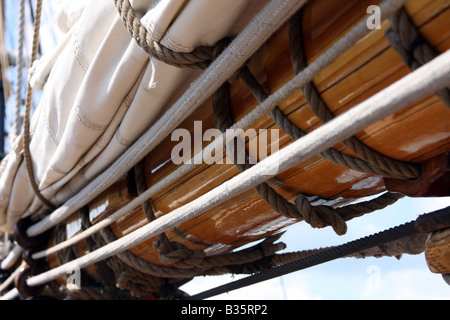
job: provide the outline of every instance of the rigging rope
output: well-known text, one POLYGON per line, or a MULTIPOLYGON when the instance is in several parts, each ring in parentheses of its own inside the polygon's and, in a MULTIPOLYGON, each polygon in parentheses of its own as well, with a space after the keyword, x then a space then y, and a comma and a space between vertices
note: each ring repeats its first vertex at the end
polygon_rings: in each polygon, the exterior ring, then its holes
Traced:
MULTIPOLYGON (((214 93, 217 88, 230 78, 292 14, 305 4, 308 0, 299 0, 281 1, 273 0, 265 6, 227 48, 190 87, 178 101, 145 133, 123 154, 107 169, 99 175, 86 187, 46 217, 29 228, 27 232, 31 237, 46 231, 65 219, 93 199, 128 171, 165 138, 186 118, 214 93)), ((397 3, 402 3, 407 0, 390 0, 391 5, 397 3)), ((283 98, 281 96, 289 93, 284 91, 277 99, 283 98)), ((260 114, 264 114, 268 110, 261 110, 260 114)), ((396 11, 386 8, 389 13, 396 11)), ((254 120, 246 118, 247 123, 254 120)), ((258 116, 255 112, 252 116, 258 116)))
MULTIPOLYGON (((267 203, 277 212, 289 218, 293 218, 299 221, 304 220, 313 227, 318 228, 323 228, 330 225, 338 235, 342 235, 346 233, 347 229, 346 221, 364 214, 385 208, 404 196, 403 195, 387 193, 373 200, 342 207, 336 209, 330 206, 313 206, 307 198, 303 195, 298 195, 295 200, 295 204, 290 203, 288 200, 276 192, 267 182, 263 182, 255 187, 256 190, 267 203)), ((216 125, 221 132, 224 132, 233 125, 229 95, 229 84, 227 82, 213 94, 213 114, 216 125)), ((240 73, 241 78, 245 78, 244 82, 250 84, 251 90, 257 97, 260 103, 267 99, 268 95, 256 80, 247 67, 243 67, 240 73)), ((296 140, 304 135, 299 128, 288 119, 277 106, 269 113, 274 118, 273 114, 277 114, 276 121, 283 130, 291 130, 295 132, 300 132, 299 136, 293 136, 294 140, 296 140)), ((245 157, 246 162, 243 164, 238 163, 237 158, 237 148, 234 147, 233 162, 238 169, 242 172, 250 168, 248 152, 245 157)), ((322 151, 320 155, 325 154, 322 151)))
POLYGON ((25 22, 25 0, 20 0, 19 9, 19 14, 18 37, 18 49, 16 65, 17 78, 16 89, 16 102, 14 112, 14 126, 12 131, 14 135, 11 141, 13 141, 21 134, 22 120, 21 114, 22 98, 23 72, 25 65, 23 57, 24 55, 24 44, 25 22))
MULTIPOLYGON (((23 141, 24 157, 26 165, 28 176, 32 187, 36 195, 42 202, 46 206, 50 209, 55 209, 55 206, 47 199, 43 196, 36 181, 34 173, 33 164, 31 156, 30 147, 31 140, 30 125, 32 98, 33 91, 31 85, 29 83, 27 87, 25 108, 24 127, 23 141)), ((42 0, 37 0, 36 5, 36 11, 35 16, 33 38, 32 46, 31 65, 36 60, 38 52, 39 44, 39 33, 41 20, 42 4, 42 0)))
POLYGON ((185 67, 206 69, 212 61, 212 57, 213 47, 199 46, 192 52, 186 53, 174 51, 162 45, 153 39, 147 29, 142 25, 140 20, 137 16, 129 0, 114 0, 117 9, 129 33, 146 52, 152 57, 173 66, 182 68, 185 67))
MULTIPOLYGON (((255 121, 268 112, 299 88, 303 86, 310 81, 321 71, 352 46, 369 31, 364 21, 352 29, 348 34, 332 46, 330 50, 324 53, 314 62, 300 73, 280 90, 270 97, 266 97, 263 102, 245 117, 233 125, 234 129, 240 128, 245 130, 255 121)), ((70 246, 108 226, 156 194, 194 169, 196 165, 184 164, 174 172, 160 181, 109 217, 101 221, 85 231, 58 245, 33 255, 35 259, 44 257, 61 249, 70 246)), ((28 231, 29 235, 36 235, 65 219, 93 198, 100 186, 112 175, 115 182, 119 173, 114 174, 118 169, 120 163, 125 163, 128 169, 128 165, 133 162, 123 155, 108 169, 77 195, 40 222, 33 226, 28 231), (105 177, 106 173, 110 174, 105 177)), ((128 150, 128 154, 136 152, 140 154, 149 149, 141 144, 153 140, 157 134, 161 132, 160 127, 167 128, 168 120, 164 118, 160 121, 135 144, 132 148, 128 150)), ((220 62, 220 57, 228 57, 227 62, 232 57, 231 53, 236 51, 244 43, 248 44, 248 39, 235 39, 227 49, 213 62, 212 67, 220 62)), ((383 14, 389 15, 396 11, 407 0, 391 0, 383 4, 383 14)), ((194 157, 189 163, 200 163, 196 159, 204 154, 211 155, 216 146, 223 147, 219 139, 217 139, 194 157)), ((206 90, 199 90, 199 94, 204 94, 206 90)), ((246 60, 241 60, 240 69, 246 60)), ((226 70, 230 69, 232 65, 227 65, 226 70)), ((259 21, 264 21, 259 17, 255 18, 259 21)), ((200 84, 195 84, 190 88, 194 88, 200 84)), ((287 20, 288 16, 284 15, 283 19, 287 20)), ((284 10, 292 15, 292 11, 284 10)), ((274 11, 272 7, 268 12, 274 11)), ((211 95, 218 89, 216 87, 211 95)), ((206 81, 201 83, 206 86, 206 81)), ((223 136, 223 142, 227 137, 223 136)))
MULTIPOLYGON (((339 165, 362 172, 383 176, 390 176, 389 172, 386 171, 375 166, 372 166, 367 162, 358 158, 345 154, 333 148, 330 148, 320 153, 321 157, 339 165)), ((279 107, 276 107, 271 111, 269 113, 271 117, 279 127, 289 135, 293 140, 297 140, 306 134, 290 120, 282 111, 279 107)), ((259 102, 264 101, 269 95, 264 89, 261 84, 259 84, 255 77, 247 67, 241 69, 239 74, 241 78, 246 84, 258 101, 259 102)))
MULTIPOLYGON (((358 157, 365 161, 372 170, 376 171, 380 169, 386 173, 381 176, 405 179, 410 179, 417 178, 420 174, 420 165, 408 163, 391 158, 376 151, 364 144, 354 136, 342 141, 345 146, 355 153, 358 157)), ((291 57, 296 75, 307 66, 307 63, 304 50, 303 35, 301 28, 302 24, 301 10, 290 20, 289 27, 291 57)), ((304 96, 314 112, 321 122, 325 123, 334 118, 333 113, 329 110, 312 81, 310 81, 303 89, 304 96)))
MULTIPOLYGON (((424 97, 429 95, 450 84, 450 50, 427 64, 356 106, 349 112, 344 113, 302 138, 296 141, 247 170, 186 205, 182 206, 133 232, 119 239, 68 263, 28 279, 28 285, 33 286, 47 282, 64 274, 75 267, 83 268, 88 265, 120 253, 148 239, 188 221, 210 209, 262 182, 273 175, 268 174, 275 165, 283 172, 297 163, 309 158, 374 123, 424 97)), ((260 105, 262 105, 275 102, 270 98, 279 94, 275 93, 260 105)), ((265 106, 269 109, 275 105, 265 106)), ((287 83, 288 88, 293 83, 287 83)), ((279 90, 284 91, 283 87, 279 90)))
POLYGON ((351 255, 352 255, 362 250, 366 250, 383 245, 386 243, 393 242, 406 237, 411 237, 421 233, 429 233, 450 226, 450 207, 423 215, 416 220, 394 228, 338 246, 324 249, 296 260, 271 269, 266 270, 256 274, 206 291, 187 298, 187 300, 196 300, 205 299, 223 293, 238 289, 287 274, 351 255), (424 230, 423 223, 429 220, 435 222, 434 217, 441 215, 444 219, 436 224, 433 223, 424 230))
MULTIPOLYGON (((403 8, 390 17, 391 26, 386 33, 386 36, 392 47, 396 50, 407 65, 414 70, 435 58, 439 54, 427 41, 420 33, 411 20, 406 10, 403 8)), ((450 108, 450 88, 448 87, 440 90, 436 93, 448 108, 450 108)))
MULTIPOLYGON (((129 165, 135 163, 134 159, 148 153, 154 144, 151 143, 160 132, 167 132, 159 128, 168 128, 167 124, 175 120, 169 120, 164 116, 125 153, 115 163, 78 194, 48 216, 28 229, 28 235, 34 236, 49 229, 69 216, 82 206, 86 204, 102 191, 119 176, 124 174, 130 169, 129 165)), ((352 29, 348 34, 332 46, 329 51, 325 52, 313 63, 306 68, 293 79, 232 127, 246 129, 257 119, 264 115, 294 92, 297 88, 302 87, 353 45, 369 31, 364 21, 352 29)), ((109 225, 157 193, 195 168, 195 166, 185 164, 161 181, 149 188, 146 192, 134 199, 124 207, 112 215, 81 234, 75 236, 67 241, 65 246, 72 245, 87 236, 96 232, 109 225)), ((211 79, 195 83, 188 91, 194 90, 203 97, 206 92, 205 87, 217 79, 213 72, 217 72, 216 64, 225 62, 225 69, 234 73, 246 61, 241 59, 242 63, 235 68, 231 66, 232 54, 244 43, 248 44, 249 39, 241 35, 213 62, 210 69, 205 72, 204 76, 211 79), (226 61, 221 61, 221 57, 227 57, 226 61)), ((391 0, 383 3, 382 14, 390 15, 400 8, 406 0, 391 0)), ((197 155, 193 159, 200 157, 204 154, 212 154, 211 151, 215 149, 219 143, 218 138, 197 155)), ((34 255, 34 258, 42 257, 56 251, 51 249, 34 255)), ((283 11, 277 10, 283 14, 283 19, 288 19, 289 15, 283 11)), ((257 22, 267 20, 260 18, 264 15, 260 14, 256 18, 257 22)), ((169 115, 172 109, 176 112, 178 103, 168 111, 169 115)), ((187 101, 183 97, 179 100, 183 103, 187 101)), ((267 7, 267 11, 272 12, 273 8, 267 7)), ((213 88, 212 95, 219 86, 213 88)), ((286 10, 291 16, 293 11, 286 10)), ((254 20, 251 24, 258 24, 254 20)), ((219 73, 221 80, 223 73, 219 73)), ((194 159, 191 163, 198 163, 194 159)), ((272 1, 271 6, 276 4, 272 1)), ((227 78, 223 77, 225 83, 227 78)), ((198 103, 204 100, 200 99, 198 103)))

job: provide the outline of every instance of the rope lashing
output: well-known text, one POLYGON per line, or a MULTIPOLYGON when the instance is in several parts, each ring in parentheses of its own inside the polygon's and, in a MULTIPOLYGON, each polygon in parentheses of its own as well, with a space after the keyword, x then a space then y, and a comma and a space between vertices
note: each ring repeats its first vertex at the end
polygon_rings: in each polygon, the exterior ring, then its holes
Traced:
MULTIPOLYGON (((424 38, 411 20, 405 8, 401 8, 397 13, 393 14, 390 18, 391 26, 386 32, 386 36, 391 45, 398 53, 406 64, 413 70, 414 70, 435 58, 439 55, 435 48, 424 38)), ((436 92, 436 93, 446 106, 450 108, 450 88, 447 87, 436 92)))
MULTIPOLYGON (((342 141, 343 144, 371 166, 372 170, 380 169, 388 173, 380 175, 387 177, 395 177, 405 179, 417 178, 420 174, 420 166, 416 164, 408 163, 391 158, 376 151, 364 144, 354 136, 342 141)), ((302 28, 302 10, 301 10, 291 18, 289 22, 289 34, 291 55, 291 59, 294 69, 296 75, 307 67, 307 63, 304 51, 302 28)), ((334 118, 333 114, 327 107, 312 81, 305 85, 303 89, 304 96, 314 112, 321 122, 325 123, 334 118)))
MULTIPOLYGON (((346 233, 347 227, 344 219, 341 217, 340 212, 346 215, 346 219, 349 220, 353 217, 348 214, 349 210, 356 216, 385 208, 404 196, 397 194, 385 194, 371 201, 378 205, 367 205, 367 200, 364 205, 360 204, 349 206, 350 209, 343 209, 346 207, 335 209, 330 206, 312 206, 305 196, 299 195, 295 200, 295 205, 279 194, 265 182, 254 187, 261 196, 275 211, 288 217, 300 220, 304 220, 315 228, 322 228, 331 226, 338 235, 342 235, 346 233), (361 214, 357 213, 357 209, 361 209, 361 214)), ((225 83, 213 94, 213 113, 216 126, 220 131, 224 132, 233 125, 229 95, 229 84, 225 83)), ((260 103, 267 99, 268 95, 256 80, 247 67, 242 67, 240 74, 246 83, 248 83, 260 103)), ((275 115, 282 129, 286 128, 292 132, 296 132, 299 138, 304 135, 299 128, 294 125, 282 112, 277 106, 268 114, 275 115)), ((241 172, 247 170, 250 166, 247 153, 245 157, 246 163, 242 164, 238 163, 235 151, 233 162, 241 172)))
MULTIPOLYGON (((270 256, 281 250, 285 249, 284 243, 275 243, 282 234, 269 237, 260 243, 252 247, 235 252, 224 254, 208 256, 203 259, 198 265, 187 268, 178 268, 156 265, 149 262, 137 256, 128 250, 120 253, 116 256, 125 264, 138 271, 151 276, 167 278, 181 278, 194 277, 200 275, 218 275, 230 273, 230 267, 254 262, 270 256)), ((101 231, 103 238, 107 244, 111 243, 118 240, 110 228, 106 228, 101 231)))
MULTIPOLYGON (((227 254, 208 256, 201 250, 190 249, 179 243, 170 241, 165 233, 162 233, 157 236, 157 240, 154 245, 158 250, 160 260, 164 265, 173 265, 169 267, 155 265, 144 260, 129 251, 125 251, 117 256, 121 262, 130 268, 126 274, 120 274, 118 282, 123 282, 118 287, 131 286, 136 290, 146 282, 146 277, 167 278, 166 279, 191 277, 208 274, 226 274, 235 269, 237 265, 252 263, 261 259, 265 259, 276 252, 285 248, 285 245, 281 243, 274 243, 281 235, 270 237, 265 240, 261 243, 248 249, 227 254), (134 271, 140 273, 136 279, 141 279, 133 284, 133 279, 132 275, 134 271)), ((136 188, 139 194, 146 190, 145 173, 144 160, 135 165, 136 188)), ((156 219, 149 200, 142 203, 145 214, 150 223, 156 219)), ((100 232, 106 244, 117 240, 110 228, 105 228, 100 232)))
MULTIPOLYGON (((200 250, 192 250, 179 243, 170 241, 165 233, 162 233, 157 236, 157 239, 154 244, 155 249, 157 249, 159 254, 159 258, 162 263, 166 265, 175 265, 181 268, 188 268, 199 265, 206 256, 204 252, 200 250)), ((147 190, 145 178, 145 161, 141 161, 136 165, 134 169, 136 173, 136 188, 139 196, 147 190)), ((155 220, 156 218, 152 209, 150 199, 143 202, 141 206, 146 217, 149 223, 155 220)))
MULTIPOLYGON (((323 158, 341 166, 351 169, 375 175, 385 176, 387 177, 392 175, 389 172, 375 166, 371 165, 366 161, 343 153, 333 148, 330 148, 318 154, 323 158)), ((306 134, 287 117, 279 107, 276 107, 268 113, 276 124, 294 140, 296 140, 302 137, 306 134)), ((260 103, 266 99, 269 95, 251 72, 248 67, 243 67, 239 74, 241 78, 260 103)))
MULTIPOLYGON (((374 257, 378 258, 385 257, 395 257, 399 260, 403 254, 416 255, 423 253, 425 249, 425 243, 428 237, 428 234, 416 234, 392 241, 384 243, 369 249, 365 249, 343 257, 344 258, 355 258, 362 259, 370 257, 374 257)), ((307 250, 277 254, 273 255, 250 264, 244 264, 233 269, 233 273, 239 273, 239 271, 246 270, 246 273, 252 274, 266 270, 299 260, 307 257, 337 247, 329 247, 307 250)))
POLYGON ((142 24, 136 14, 129 0, 114 0, 115 4, 124 24, 130 34, 137 42, 150 56, 173 66, 183 68, 187 67, 194 68, 206 69, 212 60, 212 55, 213 47, 200 46, 188 53, 177 52, 170 49, 153 40, 150 34, 142 24))

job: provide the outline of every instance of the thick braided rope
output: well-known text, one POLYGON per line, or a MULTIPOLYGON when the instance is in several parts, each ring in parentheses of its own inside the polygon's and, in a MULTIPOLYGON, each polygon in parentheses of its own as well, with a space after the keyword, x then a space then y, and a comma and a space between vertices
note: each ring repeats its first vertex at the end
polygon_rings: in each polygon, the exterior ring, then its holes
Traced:
MULTIPOLYGON (((174 265, 179 269, 190 270, 194 273, 188 275, 193 276, 207 272, 208 268, 217 272, 216 267, 223 267, 250 263, 262 258, 272 255, 276 252, 285 248, 283 243, 274 243, 280 236, 273 236, 268 238, 258 245, 249 249, 222 255, 207 256, 202 250, 192 250, 179 243, 170 241, 165 233, 158 235, 154 246, 158 251, 160 261, 166 265, 174 265)), ((123 262, 144 273, 148 272, 151 276, 166 277, 180 277, 180 271, 174 271, 172 267, 163 267, 154 265, 144 260, 130 252, 126 251, 127 252, 119 257, 123 262)), ((145 178, 145 162, 141 161, 135 167, 136 186, 138 194, 142 194, 147 188, 145 178)), ((142 208, 149 222, 156 220, 149 200, 142 203, 142 208)), ((103 240, 108 243, 116 239, 110 228, 107 228, 102 232, 103 240)))
MULTIPOLYGON (((254 187, 261 196, 275 211, 288 217, 300 220, 304 220, 315 228, 323 228, 330 225, 338 235, 346 234, 347 228, 345 221, 361 215, 367 213, 382 209, 400 199, 403 195, 387 193, 379 197, 369 201, 335 209, 329 206, 312 206, 305 196, 299 195, 295 201, 295 205, 279 194, 265 182, 254 187)), ((220 131, 224 132, 233 125, 233 122, 230 110, 229 87, 229 83, 225 83, 213 94, 213 113, 216 126, 220 131)), ((243 165, 237 162, 237 154, 232 154, 233 161, 237 168, 242 172, 251 167, 248 160, 248 153, 245 157, 246 161, 243 165)), ((257 99, 266 99, 261 90, 258 95, 257 99)), ((290 121, 285 116, 284 122, 290 121)), ((245 72, 248 79, 249 70, 245 72)), ((295 127, 291 122, 290 127, 295 127)))
MULTIPOLYGON (((373 169, 378 168, 388 173, 381 176, 405 179, 416 178, 420 175, 420 166, 414 164, 408 163, 391 158, 384 155, 363 144, 360 140, 353 136, 341 142, 370 165, 373 169)), ((291 58, 295 73, 297 74, 307 67, 306 58, 304 52, 303 38, 301 24, 302 26, 302 11, 300 11, 289 20, 289 36, 290 42, 291 58)), ((329 110, 312 82, 308 82, 303 89, 304 96, 316 115, 322 123, 326 123, 334 118, 333 113, 329 110)))
MULTIPOLYGON (((169 241, 166 233, 162 233, 157 236, 157 240, 155 241, 154 246, 158 251, 160 261, 166 265, 178 265, 176 267, 187 268, 200 264, 203 259, 206 256, 204 252, 200 250, 192 250, 179 243, 169 241)), ((146 191, 147 187, 145 179, 145 162, 141 160, 135 167, 136 187, 139 196, 146 191)), ((149 223, 155 220, 156 218, 152 209, 150 199, 143 202, 141 206, 146 217, 149 223)))
POLYGON ((17 70, 16 97, 16 101, 14 117, 14 129, 13 131, 15 140, 20 134, 22 123, 21 114, 22 96, 23 74, 24 63, 23 59, 24 51, 24 43, 25 21, 25 0, 20 0, 19 13, 18 43, 17 64, 16 62, 17 70))
MULTIPOLYGON (((388 242, 380 246, 377 246, 370 249, 363 250, 351 255, 344 257, 347 258, 355 258, 362 259, 370 257, 374 257, 378 258, 383 257, 395 257, 400 258, 403 254, 416 255, 423 253, 425 249, 425 244, 429 234, 415 234, 417 235, 408 236, 394 241, 388 242)), ((273 267, 285 264, 323 251, 334 247, 327 247, 315 249, 277 254, 260 261, 260 263, 264 263, 273 267)), ((254 264, 255 272, 263 270, 256 264, 254 264)))
MULTIPOLYGON (((421 35, 416 27, 411 20, 406 10, 403 8, 390 17, 391 26, 386 33, 386 35, 391 45, 399 54, 407 65, 414 70, 437 57, 439 54, 421 35)), ((448 108, 450 108, 450 88, 447 87, 437 92, 436 93, 448 108)))
MULTIPOLYGON (((336 164, 358 171, 376 175, 386 176, 390 176, 389 172, 371 165, 367 162, 358 158, 342 153, 332 148, 330 148, 318 154, 323 158, 328 160, 336 164)), ((269 114, 276 124, 294 140, 296 140, 304 136, 306 134, 299 128, 276 106, 269 114)), ((239 74, 241 78, 251 91, 260 103, 268 98, 268 94, 247 67, 241 69, 239 74)))
POLYGON ((154 40, 146 29, 141 23, 129 1, 130 0, 114 0, 116 6, 124 24, 130 34, 136 41, 150 56, 173 66, 183 68, 187 67, 205 69, 212 62, 212 52, 213 48, 204 46, 197 47, 194 51, 188 53, 176 52, 158 43, 154 40))
MULTIPOLYGON (((281 243, 275 244, 279 236, 272 236, 265 240, 261 243, 250 248, 240 251, 227 254, 209 256, 204 258, 201 264, 187 268, 179 268, 155 265, 137 256, 128 250, 118 254, 117 257, 128 266, 145 274, 157 277, 172 278, 185 278, 194 277, 200 275, 220 275, 230 273, 230 268, 233 266, 250 263, 254 262, 272 255, 276 252, 285 248, 285 245, 281 243)), ((100 232, 106 243, 114 242, 117 238, 110 228, 103 228, 100 232)))
MULTIPOLYGON (((24 155, 27 171, 31 185, 36 195, 42 202, 46 206, 51 209, 54 209, 55 207, 51 202, 42 195, 40 191, 34 175, 34 171, 33 166, 30 149, 30 143, 31 139, 30 134, 30 124, 32 97, 32 89, 29 83, 27 89, 25 110, 23 143, 24 155)), ((42 4, 42 0, 37 0, 36 7, 32 48, 31 64, 36 60, 38 51, 39 39, 39 33, 41 20, 42 4)))
MULTIPOLYGON (((246 251, 215 256, 207 257, 204 251, 196 249, 191 249, 180 243, 170 241, 165 233, 162 233, 157 236, 154 246, 158 251, 160 261, 165 265, 173 265, 178 268, 185 269, 197 268, 210 269, 220 266, 233 265, 252 262, 256 259, 260 259, 260 251, 265 252, 265 256, 273 253, 284 248, 284 244, 272 244, 279 237, 271 237, 267 239, 259 245, 258 250, 251 249, 246 251)), ((136 178, 136 185, 138 194, 142 194, 147 188, 145 180, 145 166, 143 160, 135 166, 136 178)), ((142 204, 143 211, 150 223, 156 219, 149 199, 142 204)))

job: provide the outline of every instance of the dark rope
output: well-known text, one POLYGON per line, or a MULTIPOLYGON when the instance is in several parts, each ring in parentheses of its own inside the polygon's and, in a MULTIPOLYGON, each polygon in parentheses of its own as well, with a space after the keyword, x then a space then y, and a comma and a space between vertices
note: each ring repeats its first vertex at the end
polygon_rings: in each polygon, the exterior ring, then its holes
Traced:
MULTIPOLYGON (((406 64, 413 70, 417 69, 437 57, 439 53, 421 34, 410 18, 406 10, 403 8, 390 17, 391 27, 386 31, 386 36, 392 46, 398 53, 406 64)), ((447 87, 441 90, 436 93, 445 105, 450 108, 450 88, 447 87)))
POLYGON ((430 233, 441 229, 450 227, 450 207, 430 213, 422 215, 416 220, 397 227, 338 246, 325 249, 303 257, 299 259, 277 267, 263 271, 254 275, 226 284, 186 298, 188 300, 196 300, 205 299, 220 294, 238 289, 304 269, 331 261, 352 255, 362 251, 381 246, 387 243, 396 241, 406 237, 411 237, 420 233, 430 233))
MULTIPOLYGON (((420 174, 420 166, 416 164, 408 163, 391 158, 376 151, 361 142, 360 140, 353 136, 341 142, 368 164, 369 164, 372 170, 382 170, 378 175, 388 177, 406 179, 417 178, 420 174)), ((292 17, 289 22, 289 33, 291 56, 292 63, 296 74, 300 73, 307 65, 306 57, 304 52, 304 48, 302 30, 302 9, 297 14, 292 17)), ((325 123, 334 118, 333 114, 327 107, 320 95, 313 82, 309 82, 303 89, 304 96, 314 112, 321 122, 325 123)))

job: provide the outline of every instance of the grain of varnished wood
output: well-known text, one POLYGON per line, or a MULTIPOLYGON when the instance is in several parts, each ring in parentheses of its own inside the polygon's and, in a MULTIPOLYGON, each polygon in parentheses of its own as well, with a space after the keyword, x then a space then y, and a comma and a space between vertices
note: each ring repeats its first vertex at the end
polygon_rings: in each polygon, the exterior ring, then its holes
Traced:
MULTIPOLYGON (((381 29, 371 33, 317 76, 314 81, 323 99, 331 111, 337 115, 347 110, 409 73, 409 69, 383 36, 390 22, 384 22, 381 29)), ((278 216, 252 189, 169 232, 170 238, 193 248, 205 249, 210 253, 218 253, 260 238, 278 230, 295 221, 278 216)), ((436 96, 430 96, 356 134, 358 138, 371 147, 389 156, 407 161, 421 162, 450 148, 450 112, 436 96)), ((375 194, 384 190, 382 179, 341 167, 315 156, 278 175, 272 184, 280 194, 291 200, 301 193, 331 200, 336 199, 343 203, 348 200, 375 194)), ((305 42, 305 51, 309 63, 328 48, 353 25, 366 16, 366 9, 373 1, 352 0, 344 2, 336 0, 317 0, 309 3, 304 11, 303 27, 305 42)), ((153 207, 157 216, 166 214, 203 194, 239 173, 233 165, 200 165, 184 178, 154 196, 152 200, 153 207)), ((293 77, 288 45, 287 24, 268 41, 250 63, 250 67, 267 90, 272 93, 293 77)), ((406 8, 424 36, 438 51, 450 49, 450 11, 448 1, 430 1, 413 0, 408 2, 406 8)), ((167 138, 146 157, 147 184, 151 185, 165 177, 177 167, 170 161, 171 150, 176 143, 167 138)), ((298 126, 307 133, 321 125, 299 90, 278 106, 298 126)), ((257 105, 256 100, 240 80, 234 80, 231 87, 231 101, 234 120, 238 121, 257 105)), ((113 229, 118 238, 147 223, 145 215, 138 209, 112 225, 113 229)), ((208 100, 186 120, 179 127, 193 131, 193 121, 202 120, 203 130, 214 127, 210 100, 208 100)), ((131 249, 137 256, 158 264, 158 259, 152 247, 154 238, 131 249)), ((117 197, 117 185, 108 190, 90 205, 99 207, 110 197, 117 197)), ((267 115, 252 124, 252 128, 278 128, 267 115)), ((292 142, 286 134, 280 133, 280 148, 292 142)), ((128 200, 122 197, 117 206, 105 211, 103 215, 109 215, 128 200)), ((349 154, 353 154, 340 144, 336 149, 349 154)))

